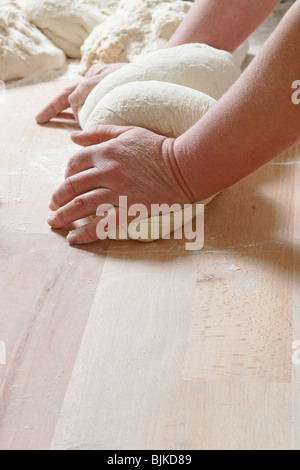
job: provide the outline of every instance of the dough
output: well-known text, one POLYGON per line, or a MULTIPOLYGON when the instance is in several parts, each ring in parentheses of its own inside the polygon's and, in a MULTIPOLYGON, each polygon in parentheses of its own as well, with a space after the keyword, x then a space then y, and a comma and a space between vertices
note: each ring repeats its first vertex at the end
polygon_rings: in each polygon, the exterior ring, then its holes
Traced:
POLYGON ((15 0, 1 0, 0 19, 0 80, 5 81, 23 78, 33 75, 37 72, 50 71, 62 67, 65 63, 65 56, 63 52, 57 48, 33 25, 29 23, 24 13, 15 0))
POLYGON ((131 64, 128 64, 102 80, 89 95, 82 109, 79 114, 82 127, 84 128, 95 107, 105 95, 115 88, 123 84, 135 81, 145 81, 154 80, 158 81, 169 82, 198 90, 210 96, 215 99, 219 99, 237 79, 241 73, 240 69, 232 57, 228 52, 217 50, 209 46, 201 44, 185 44, 173 48, 156 51, 140 57, 131 64))
POLYGON ((130 62, 140 55, 163 48, 167 42, 174 33, 188 12, 192 3, 179 0, 120 0, 118 9, 114 15, 109 18, 102 24, 95 28, 82 47, 82 73, 86 73, 91 66, 98 63, 103 64, 121 62, 130 62))
POLYGON ((130 82, 120 86, 111 91, 100 100, 89 117, 85 126, 85 130, 93 127, 99 124, 109 124, 124 126, 132 125, 145 128, 159 134, 175 138, 179 136, 196 123, 216 102, 213 98, 193 89, 171 83, 155 81, 146 81, 144 82, 130 82))
POLYGON ((51 41, 65 52, 68 57, 75 58, 81 58, 81 54, 80 49, 84 41, 96 26, 103 22, 112 12, 103 6, 113 7, 117 5, 117 0, 112 0, 108 1, 102 0, 64 0, 60 1, 54 0, 18 0, 21 1, 30 22, 34 23, 51 41))
MULTIPOLYGON (((94 109, 85 126, 88 129, 98 124, 131 125, 142 127, 157 133, 171 137, 178 137, 195 124, 216 102, 214 99, 198 91, 183 86, 165 82, 151 81, 141 82, 130 82, 117 87, 102 98, 94 109)), ((189 209, 178 210, 170 215, 161 215, 133 222, 130 226, 130 233, 127 226, 122 226, 108 235, 110 239, 121 239, 125 240, 134 237, 138 233, 140 238, 134 238, 140 241, 147 242, 166 237, 200 214, 201 208, 194 203, 189 209), (151 229, 154 225, 158 229, 155 235, 151 234, 151 229)), ((214 198, 211 198, 198 204, 206 204, 214 198)))
MULTIPOLYGON (((172 137, 177 137, 186 131, 204 115, 237 79, 240 75, 240 70, 229 53, 198 44, 187 44, 171 49, 164 49, 142 56, 133 63, 123 67, 104 79, 90 94, 79 114, 80 122, 85 130, 99 124, 125 125, 133 125, 143 127, 160 134, 172 137)), ((177 229, 197 214, 197 205, 193 204, 193 213, 189 213, 186 220, 187 209, 180 210, 170 215, 162 215, 134 222, 134 227, 130 223, 131 234, 127 226, 122 226, 116 231, 109 233, 109 239, 126 239, 132 237, 132 233, 137 232, 141 235, 138 241, 150 241, 157 238, 165 237, 177 229), (160 230, 155 238, 150 237, 152 226, 159 226, 160 230)), ((210 202, 212 198, 201 203, 203 204, 210 202)))

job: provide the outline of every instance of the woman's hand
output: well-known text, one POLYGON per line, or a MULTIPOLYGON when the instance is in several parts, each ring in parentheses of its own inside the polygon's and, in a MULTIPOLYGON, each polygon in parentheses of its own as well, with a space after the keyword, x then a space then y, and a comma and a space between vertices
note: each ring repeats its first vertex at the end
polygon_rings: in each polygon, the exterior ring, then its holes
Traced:
MULTIPOLYGON (((117 217, 122 211, 119 202, 119 196, 126 196, 128 208, 136 203, 146 205, 148 212, 153 204, 188 204, 192 203, 192 197, 182 178, 174 156, 174 139, 168 138, 137 127, 98 126, 90 130, 72 136, 73 141, 84 147, 70 159, 66 172, 65 181, 56 191, 53 195, 50 207, 56 213, 47 221, 51 227, 56 229, 68 226, 74 222, 87 217, 96 215, 97 209, 101 204, 107 204, 116 207, 117 217)), ((68 239, 71 244, 80 244, 92 242, 98 239, 96 231, 100 220, 99 216, 92 222, 70 233, 68 239)), ((136 217, 128 218, 128 223, 136 217)), ((120 217, 127 216, 124 212, 120 217)))
POLYGON ((107 76, 121 67, 127 64, 122 64, 99 65, 93 66, 88 72, 85 78, 78 81, 72 86, 67 88, 49 103, 36 117, 37 123, 42 124, 49 122, 53 118, 55 117, 65 110, 71 107, 76 121, 78 121, 78 110, 84 103, 90 93, 96 86, 100 82, 107 76))

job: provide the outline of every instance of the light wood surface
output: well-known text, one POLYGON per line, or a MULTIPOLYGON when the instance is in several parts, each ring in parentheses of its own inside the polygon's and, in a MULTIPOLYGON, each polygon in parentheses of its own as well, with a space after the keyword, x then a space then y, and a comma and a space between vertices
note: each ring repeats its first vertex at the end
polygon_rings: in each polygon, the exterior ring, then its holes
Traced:
MULTIPOLYGON (((300 449, 300 367, 292 364, 292 342, 300 339, 300 145, 290 150, 240 183, 225 191, 206 208, 205 245, 201 252, 186 252, 182 241, 165 240, 149 244, 134 242, 101 242, 82 248, 70 248, 65 240, 66 231, 51 232, 46 222, 49 214, 48 203, 52 192, 62 179, 67 160, 77 148, 68 139, 73 126, 67 122, 55 122, 39 128, 32 118, 44 103, 64 86, 62 82, 51 82, 8 91, 6 105, 0 105, 0 282, 0 341, 6 342, 7 364, 0 366, 0 449, 300 449)), ((260 29, 263 39, 266 34, 265 26, 260 29)), ((269 22, 273 28, 274 16, 269 22)))
POLYGON ((32 118, 46 97, 55 94, 58 84, 53 82, 8 91, 6 106, 1 110, 0 199, 1 234, 0 257, 1 292, 0 303, 0 339, 7 345, 7 364, 0 366, 0 449, 131 449, 300 448, 299 366, 292 366, 292 341, 300 338, 299 310, 300 220, 300 146, 296 147, 219 196, 206 210, 205 248, 198 252, 186 252, 182 241, 165 240, 146 245, 135 242, 100 242, 80 249, 68 247, 64 231, 51 232, 46 223, 51 192, 61 180, 67 160, 76 147, 68 140, 71 127, 68 123, 53 123, 39 128, 32 118))

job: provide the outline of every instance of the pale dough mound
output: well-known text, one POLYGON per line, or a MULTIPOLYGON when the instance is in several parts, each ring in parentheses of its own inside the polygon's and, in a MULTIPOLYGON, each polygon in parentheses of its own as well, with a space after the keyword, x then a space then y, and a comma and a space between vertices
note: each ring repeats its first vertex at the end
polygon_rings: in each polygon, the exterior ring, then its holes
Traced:
POLYGON ((129 82, 116 88, 103 97, 94 109, 85 126, 85 130, 91 128, 99 124, 111 124, 123 126, 127 126, 132 125, 145 128, 153 132, 169 137, 178 137, 195 124, 214 104, 215 100, 207 95, 187 87, 171 83, 154 81, 129 82))
POLYGON ((116 0, 107 1, 103 0, 64 0, 60 1, 54 0, 20 0, 29 20, 42 30, 42 31, 51 41, 65 52, 68 57, 75 58, 81 58, 80 48, 85 40, 93 30, 93 29, 108 18, 113 10, 106 9, 104 6, 113 7, 117 4, 116 0))
POLYGON ((24 13, 15 0, 1 0, 0 19, 0 80, 5 81, 23 78, 33 75, 37 72, 49 71, 57 69, 61 67, 65 64, 65 56, 63 52, 57 48, 33 25, 29 23, 24 13))
MULTIPOLYGON (((81 124, 84 129, 88 129, 96 125, 132 125, 142 127, 162 135, 173 137, 178 137, 191 127, 215 104, 216 100, 222 96, 240 75, 240 71, 232 57, 229 53, 198 44, 187 44, 170 49, 165 49, 142 56, 133 63, 125 66, 104 79, 91 93, 79 114, 81 124)), ((187 209, 176 211, 171 217, 171 225, 169 215, 162 215, 134 222, 133 236, 128 227, 123 226, 108 235, 110 239, 119 239, 134 238, 140 241, 151 241, 155 239, 165 237, 182 226, 187 209), (151 237, 151 226, 159 226, 156 238, 151 237)), ((196 215, 196 205, 190 219, 196 215)), ((201 204, 210 202, 211 198, 201 204)))
POLYGON ((240 68, 238 67, 231 54, 225 51, 218 50, 206 45, 200 44, 186 44, 172 48, 159 50, 137 58, 133 63, 124 66, 101 81, 89 95, 80 113, 80 120, 82 127, 86 126, 88 120, 91 116, 94 109, 105 95, 119 86, 130 82, 155 80, 162 82, 167 82, 188 87, 206 94, 217 100, 222 96, 241 74, 240 68))
POLYGON ((188 12, 192 3, 179 0, 120 0, 118 9, 112 17, 106 19, 106 21, 95 28, 82 47, 82 73, 86 73, 91 66, 98 63, 103 64, 122 62, 130 62, 140 55, 162 48, 172 36, 188 12))

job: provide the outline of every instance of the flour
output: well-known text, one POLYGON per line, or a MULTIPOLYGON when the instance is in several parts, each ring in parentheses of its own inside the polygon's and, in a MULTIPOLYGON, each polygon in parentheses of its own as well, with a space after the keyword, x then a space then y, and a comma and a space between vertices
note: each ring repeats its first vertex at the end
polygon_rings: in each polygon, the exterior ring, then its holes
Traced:
POLYGON ((55 45, 63 50, 69 58, 81 58, 80 48, 84 41, 89 35, 95 27, 102 23, 107 17, 111 15, 111 10, 103 7, 106 3, 109 7, 114 7, 117 3, 116 1, 94 0, 64 0, 60 1, 54 0, 23 0, 22 3, 24 9, 30 22, 39 27, 42 31, 55 45))
POLYGON ((32 75, 38 71, 48 73, 63 66, 65 62, 65 56, 63 52, 57 48, 34 26, 29 23, 24 13, 15 0, 1 0, 0 19, 0 80, 6 81, 23 78, 32 75))
POLYGON ((114 15, 106 19, 102 24, 95 28, 82 47, 82 73, 86 73, 91 66, 97 63, 104 64, 120 62, 130 62, 138 56, 164 47, 176 30, 188 12, 192 3, 179 0, 120 0, 118 8, 114 15))

